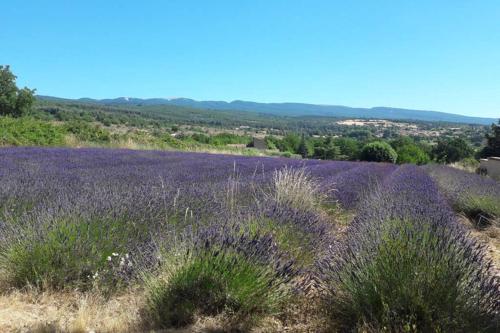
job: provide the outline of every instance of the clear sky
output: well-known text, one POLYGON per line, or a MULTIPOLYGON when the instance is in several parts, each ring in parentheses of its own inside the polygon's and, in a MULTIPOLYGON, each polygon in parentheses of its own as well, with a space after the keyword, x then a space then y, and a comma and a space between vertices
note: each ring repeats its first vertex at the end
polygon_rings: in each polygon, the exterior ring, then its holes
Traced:
POLYGON ((231 100, 238 99, 266 102, 302 102, 366 107, 385 106, 425 109, 494 118, 500 116, 500 0, 443 0, 395 1, 234 0, 94 1, 2 1, 0 5, 0 64, 9 64, 19 77, 18 84, 36 88, 39 94, 71 98, 85 97, 104 98, 124 96, 143 97, 187 97, 202 100, 231 100))

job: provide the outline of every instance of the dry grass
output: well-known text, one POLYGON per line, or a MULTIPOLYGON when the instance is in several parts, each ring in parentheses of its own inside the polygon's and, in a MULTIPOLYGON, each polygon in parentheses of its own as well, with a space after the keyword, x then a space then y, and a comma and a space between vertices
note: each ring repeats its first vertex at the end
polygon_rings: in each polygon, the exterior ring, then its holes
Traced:
POLYGON ((86 332, 142 332, 139 311, 142 302, 141 297, 135 297, 136 293, 132 291, 125 295, 119 296, 106 300, 97 294, 83 294, 78 292, 52 293, 47 292, 39 293, 32 291, 25 292, 16 291, 0 296, 0 332, 69 332, 73 333, 86 332))
POLYGON ((64 138, 64 146, 76 148, 113 148, 137 150, 151 150, 174 151, 182 151, 215 154, 235 155, 254 156, 279 156, 280 154, 275 151, 269 150, 260 150, 253 148, 247 148, 239 145, 233 146, 230 145, 218 147, 212 146, 196 146, 179 148, 171 147, 166 144, 162 144, 151 142, 134 140, 134 139, 130 137, 118 140, 113 140, 107 143, 95 143, 83 141, 80 140, 71 134, 67 134, 64 138))
POLYGON ((310 176, 304 167, 298 168, 285 167, 274 172, 272 183, 273 185, 272 199, 280 205, 285 205, 306 210, 315 210, 325 201, 326 196, 321 187, 319 182, 310 176))
POLYGON ((489 226, 485 228, 479 230, 476 228, 474 223, 464 216, 460 216, 459 220, 468 227, 472 236, 473 237, 486 245, 488 255, 492 260, 495 267, 496 267, 497 273, 500 277, 500 221, 496 220, 489 226))
POLYGON ((472 162, 467 163, 466 161, 460 161, 458 162, 453 162, 455 163, 448 164, 448 166, 464 171, 471 173, 475 173, 477 168, 479 167, 479 163, 470 163, 472 162))
MULTIPOLYGON (((131 290, 126 294, 106 300, 97 294, 73 292, 49 292, 39 293, 32 291, 23 292, 15 291, 8 294, 0 295, 0 332, 66 333, 117 332, 158 332, 169 333, 208 332, 227 332, 231 330, 224 315, 216 317, 198 317, 194 324, 187 327, 157 331, 148 328, 148 324, 141 319, 141 310, 143 306, 143 293, 136 290, 131 290)), ((257 328, 253 328, 251 332, 258 333, 271 332, 319 332, 322 325, 318 318, 314 304, 305 299, 291 304, 284 318, 266 317, 257 328)))

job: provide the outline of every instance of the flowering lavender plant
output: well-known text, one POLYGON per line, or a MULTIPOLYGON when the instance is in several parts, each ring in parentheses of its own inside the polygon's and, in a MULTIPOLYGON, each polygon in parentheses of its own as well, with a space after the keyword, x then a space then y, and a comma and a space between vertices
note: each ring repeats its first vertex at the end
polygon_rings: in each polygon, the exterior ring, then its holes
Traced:
POLYGON ((446 166, 432 165, 424 168, 436 181, 450 203, 456 211, 463 213, 472 219, 479 228, 493 223, 497 223, 500 218, 500 184, 493 179, 446 166))
POLYGON ((491 268, 491 261, 486 258, 483 247, 470 238, 464 228, 457 222, 435 183, 420 168, 413 166, 402 166, 380 185, 379 189, 368 198, 350 227, 345 241, 336 243, 328 256, 320 263, 321 279, 326 297, 327 308, 336 325, 343 329, 370 327, 376 330, 403 331, 494 331, 498 329, 500 305, 500 283, 491 268))
POLYGON ((236 226, 225 226, 215 225, 183 235, 181 242, 162 251, 159 267, 146 279, 147 293, 147 311, 156 327, 182 326, 192 322, 196 312, 205 315, 214 315, 225 313, 229 325, 246 330, 263 316, 278 313, 281 307, 291 294, 289 283, 297 274, 292 261, 279 251, 270 235, 251 235, 241 230, 236 226))

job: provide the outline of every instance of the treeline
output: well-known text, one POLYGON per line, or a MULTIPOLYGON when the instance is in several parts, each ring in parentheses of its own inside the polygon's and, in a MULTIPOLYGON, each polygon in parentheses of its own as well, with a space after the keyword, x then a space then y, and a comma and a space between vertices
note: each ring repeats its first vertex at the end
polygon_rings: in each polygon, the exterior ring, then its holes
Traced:
POLYGON ((492 134, 487 134, 490 144, 480 150, 475 150, 469 142, 463 138, 441 138, 434 144, 417 137, 413 138, 400 136, 392 139, 385 139, 372 136, 369 131, 355 131, 348 133, 346 137, 323 136, 309 136, 290 133, 281 138, 270 136, 265 139, 269 148, 300 155, 304 158, 311 158, 331 160, 359 160, 396 163, 400 164, 409 163, 420 165, 431 162, 444 163, 454 163, 468 158, 481 157, 485 156, 485 152, 491 151, 495 145, 495 137, 499 140, 499 125, 492 125, 492 134))

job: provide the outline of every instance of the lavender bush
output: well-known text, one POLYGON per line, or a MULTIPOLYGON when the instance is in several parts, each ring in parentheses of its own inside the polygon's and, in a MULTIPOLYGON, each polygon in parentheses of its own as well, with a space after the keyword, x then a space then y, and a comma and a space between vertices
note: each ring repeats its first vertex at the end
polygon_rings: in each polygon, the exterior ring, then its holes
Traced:
POLYGON ((3 272, 1 277, 4 284, 20 288, 29 285, 43 289, 56 289, 77 288, 81 290, 87 290, 93 287, 97 281, 101 281, 100 286, 104 289, 113 289, 130 278, 132 274, 130 265, 122 269, 109 271, 109 259, 117 252, 125 253, 136 248, 140 243, 147 242, 150 230, 145 229, 143 225, 136 225, 129 223, 124 219, 103 219, 85 220, 63 219, 51 221, 51 223, 25 226, 20 225, 4 236, 4 241, 0 247, 0 263, 3 272), (103 280, 105 276, 111 273, 118 273, 114 278, 103 280))
POLYGON ((454 209, 457 211, 465 214, 474 221, 479 228, 493 223, 500 218, 500 184, 493 179, 446 166, 431 165, 424 168, 436 181, 454 209))
POLYGON ((482 246, 472 240, 462 226, 457 223, 451 210, 431 178, 416 166, 402 166, 380 185, 379 190, 374 192, 365 202, 358 215, 349 228, 346 241, 335 245, 330 255, 320 265, 325 290, 327 307, 337 329, 343 330, 360 329, 379 331, 495 331, 499 329, 500 293, 500 283, 491 270, 491 263, 486 257, 482 246))
MULTIPOLYGON (((160 233, 180 232, 185 228, 221 223, 255 209, 255 188, 268 185, 275 170, 285 167, 309 167, 329 165, 318 161, 303 161, 274 158, 253 158, 204 154, 124 150, 37 148, 8 148, 0 150, 0 259, 4 273, 0 278, 10 285, 19 287, 26 284, 53 288, 76 287, 87 289, 94 283, 92 276, 107 267, 106 258, 112 253, 133 253, 148 247, 148 243, 160 233), (229 196, 228 183, 232 178, 239 189, 229 196), (228 197, 232 197, 234 212, 228 208, 228 197)), ((325 167, 314 174, 319 178, 325 167)))
POLYGON ((270 235, 251 235, 234 226, 211 226, 184 236, 181 242, 163 252, 159 268, 147 278, 147 311, 155 327, 183 326, 192 322, 196 313, 203 315, 212 315, 225 314, 229 326, 246 330, 264 316, 279 313, 284 303, 291 295, 290 281, 298 274, 293 268, 293 263, 279 251, 270 235))
POLYGON ((393 172, 398 167, 392 164, 368 163, 359 163, 354 167, 339 173, 335 176, 328 179, 328 183, 325 183, 325 186, 336 189, 331 194, 334 200, 337 200, 345 209, 355 209, 362 200, 375 189, 377 185, 393 172))

